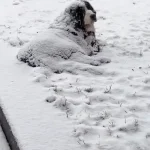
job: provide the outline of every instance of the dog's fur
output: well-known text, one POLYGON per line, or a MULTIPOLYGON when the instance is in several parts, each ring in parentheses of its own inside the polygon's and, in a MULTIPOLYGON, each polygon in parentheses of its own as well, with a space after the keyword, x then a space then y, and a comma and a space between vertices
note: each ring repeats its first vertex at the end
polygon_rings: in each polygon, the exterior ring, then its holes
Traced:
MULTIPOLYGON (((96 22, 96 12, 89 2, 88 2, 84 0, 78 0, 67 7, 63 13, 50 25, 49 29, 45 32, 40 34, 33 40, 20 50, 17 56, 18 59, 24 62, 27 62, 29 65, 34 67, 39 66, 48 66, 52 69, 57 68, 61 68, 64 62, 63 59, 68 59, 72 61, 80 62, 94 65, 98 65, 100 64, 100 60, 95 60, 87 55, 92 55, 100 51, 100 46, 95 36, 95 33, 94 22, 96 22), (61 63, 61 67, 60 66, 60 61, 61 63)), ((66 70, 66 66, 65 64, 65 68, 66 70)))

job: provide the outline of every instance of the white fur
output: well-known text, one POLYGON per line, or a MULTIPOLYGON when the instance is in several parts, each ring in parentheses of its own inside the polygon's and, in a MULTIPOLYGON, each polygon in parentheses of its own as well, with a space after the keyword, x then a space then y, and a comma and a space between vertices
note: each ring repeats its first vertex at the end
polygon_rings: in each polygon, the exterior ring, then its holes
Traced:
POLYGON ((95 34, 95 30, 94 23, 93 24, 85 25, 85 28, 86 32, 94 32, 95 34))
POLYGON ((94 23, 94 22, 91 18, 90 16, 95 13, 90 10, 86 10, 86 12, 84 20, 85 25, 89 25, 94 23))
POLYGON ((84 20, 85 28, 87 32, 95 32, 94 22, 91 18, 90 16, 95 13, 90 10, 86 10, 86 12, 84 20))

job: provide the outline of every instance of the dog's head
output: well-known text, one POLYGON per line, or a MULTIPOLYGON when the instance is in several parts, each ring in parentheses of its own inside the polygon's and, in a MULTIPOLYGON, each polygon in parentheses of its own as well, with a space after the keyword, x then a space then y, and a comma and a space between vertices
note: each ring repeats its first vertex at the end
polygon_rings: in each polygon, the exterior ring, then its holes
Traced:
POLYGON ((83 1, 86 7, 86 12, 85 10, 86 13, 85 14, 84 21, 85 25, 89 25, 97 21, 96 14, 96 12, 92 6, 88 1, 83 1))
POLYGON ((75 29, 77 30, 79 29, 86 30, 86 26, 89 25, 93 25, 97 20, 96 16, 96 12, 92 6, 88 1, 82 0, 80 0, 76 2, 69 7, 69 9, 67 9, 67 12, 70 14, 72 19, 70 20, 73 22, 74 22, 75 29))

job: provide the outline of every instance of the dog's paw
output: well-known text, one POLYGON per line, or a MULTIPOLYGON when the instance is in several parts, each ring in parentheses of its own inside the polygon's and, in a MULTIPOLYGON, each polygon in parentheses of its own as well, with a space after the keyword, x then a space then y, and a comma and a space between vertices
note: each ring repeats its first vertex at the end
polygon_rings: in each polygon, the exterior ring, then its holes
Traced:
POLYGON ((111 61, 111 59, 107 58, 102 58, 98 61, 100 61, 100 63, 110 63, 111 61))

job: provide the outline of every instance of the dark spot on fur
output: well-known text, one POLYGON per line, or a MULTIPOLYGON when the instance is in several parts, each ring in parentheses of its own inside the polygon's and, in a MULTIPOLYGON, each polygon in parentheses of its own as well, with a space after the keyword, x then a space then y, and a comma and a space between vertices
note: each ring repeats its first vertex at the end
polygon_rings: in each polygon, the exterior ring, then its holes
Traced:
POLYGON ((95 41, 92 41, 91 46, 93 47, 95 45, 95 41))
POLYGON ((95 38, 95 32, 91 31, 90 31, 86 33, 89 35, 87 36, 94 36, 95 38))
POLYGON ((29 66, 34 67, 36 67, 35 63, 27 62, 29 66))
POLYGON ((57 74, 60 74, 64 71, 60 70, 53 70, 53 72, 57 74))
POLYGON ((79 35, 75 32, 70 32, 74 35, 76 36, 79 35))
POLYGON ((96 15, 96 12, 89 2, 88 1, 84 1, 85 5, 88 10, 92 10, 96 15))
POLYGON ((81 29, 84 30, 85 29, 84 24, 85 9, 85 7, 81 6, 77 6, 79 7, 73 7, 70 9, 70 13, 72 16, 72 22, 76 23, 75 24, 75 30, 81 29))
POLYGON ((76 36, 78 35, 76 32, 72 31, 71 32, 68 28, 67 30, 68 32, 76 36))

